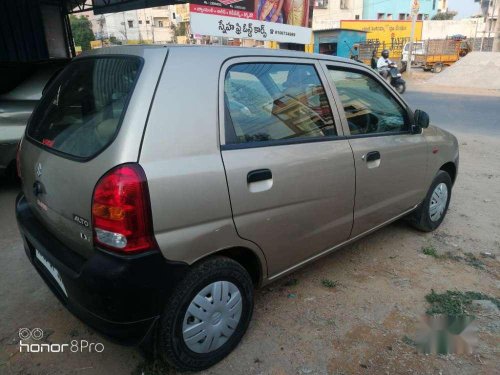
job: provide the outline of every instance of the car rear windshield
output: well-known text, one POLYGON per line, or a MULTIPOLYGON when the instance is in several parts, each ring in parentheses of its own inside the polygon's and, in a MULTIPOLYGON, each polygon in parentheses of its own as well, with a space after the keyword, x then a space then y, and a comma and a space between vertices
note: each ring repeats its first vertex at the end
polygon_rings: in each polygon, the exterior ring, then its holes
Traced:
POLYGON ((106 57, 84 58, 73 62, 59 75, 44 95, 40 104, 35 111, 30 121, 27 132, 28 137, 42 144, 49 149, 77 158, 91 158, 106 148, 113 140, 117 133, 128 102, 139 74, 141 63, 141 58, 131 56, 117 57, 106 57))

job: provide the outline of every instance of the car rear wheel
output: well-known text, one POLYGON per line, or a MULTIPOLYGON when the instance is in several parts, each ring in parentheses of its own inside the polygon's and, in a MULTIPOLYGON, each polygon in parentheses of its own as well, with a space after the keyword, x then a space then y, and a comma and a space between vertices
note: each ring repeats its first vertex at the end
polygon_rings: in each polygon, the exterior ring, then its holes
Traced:
POLYGON ((176 287, 176 291, 169 301, 161 318, 157 339, 157 353, 165 360, 180 370, 198 371, 208 368, 221 360, 235 348, 243 336, 247 328, 253 312, 253 284, 250 275, 240 264, 233 260, 225 257, 214 257, 203 262, 192 268, 180 284, 176 287))
POLYGON ((433 181, 425 198, 421 205, 410 215, 409 219, 411 224, 418 229, 425 232, 429 232, 434 230, 439 227, 446 215, 451 197, 452 181, 448 173, 444 171, 440 170, 433 181))

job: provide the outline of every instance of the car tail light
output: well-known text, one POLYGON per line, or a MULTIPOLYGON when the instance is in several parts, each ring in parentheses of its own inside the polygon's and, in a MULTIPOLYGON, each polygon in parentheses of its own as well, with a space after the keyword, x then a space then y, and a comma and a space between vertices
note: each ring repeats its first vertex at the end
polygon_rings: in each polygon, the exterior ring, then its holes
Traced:
POLYGON ((134 253, 159 248, 154 238, 149 194, 146 177, 141 167, 137 164, 125 164, 108 171, 98 182, 94 191, 92 203, 92 216, 94 243, 108 249, 125 253, 134 253))
POLYGON ((16 156, 16 167, 18 178, 20 179, 22 178, 21 171, 20 159, 20 155, 22 144, 22 138, 17 145, 16 156))

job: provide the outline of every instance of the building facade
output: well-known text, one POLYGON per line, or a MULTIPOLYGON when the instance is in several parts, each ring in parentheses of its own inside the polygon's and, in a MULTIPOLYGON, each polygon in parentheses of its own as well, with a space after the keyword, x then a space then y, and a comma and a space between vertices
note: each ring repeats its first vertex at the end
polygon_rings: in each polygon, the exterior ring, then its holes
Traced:
MULTIPOLYGON (((380 20, 406 20, 410 19, 411 9, 411 0, 387 0, 383 1, 379 0, 364 0, 363 9, 363 19, 380 20)), ((418 20, 424 20, 431 19, 441 9, 445 9, 446 5, 446 1, 434 0, 420 0, 420 9, 418 15, 418 20)))
POLYGON ((443 12, 447 12, 448 10, 448 0, 438 0, 438 7, 437 11, 438 13, 443 12))
MULTIPOLYGON (((340 27, 340 20, 374 20, 378 19, 383 20, 410 20, 410 0, 315 0, 314 4, 313 21, 313 30, 322 30, 340 27)), ((448 0, 420 0, 420 9, 418 18, 421 20, 431 19, 437 13, 448 11, 448 0)))
POLYGON ((363 11, 363 6, 364 0, 315 0, 314 4, 313 19, 313 30, 321 30, 339 28, 341 20, 355 20, 362 19, 363 11))
POLYGON ((481 8, 484 18, 486 22, 486 31, 489 37, 493 36, 495 32, 496 24, 498 21, 498 17, 500 13, 500 0, 481 0, 483 1, 476 0, 476 2, 480 2, 481 8))
POLYGON ((88 19, 92 22, 93 30, 97 39, 115 39, 125 44, 146 43, 168 43, 173 41, 174 33, 172 29, 171 12, 168 6, 141 9, 100 15, 93 15, 88 19))

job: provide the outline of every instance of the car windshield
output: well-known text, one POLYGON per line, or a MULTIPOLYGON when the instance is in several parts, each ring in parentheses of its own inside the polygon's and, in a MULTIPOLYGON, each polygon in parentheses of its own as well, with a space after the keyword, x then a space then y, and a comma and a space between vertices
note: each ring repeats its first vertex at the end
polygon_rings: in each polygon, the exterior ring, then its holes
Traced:
POLYGON ((27 136, 50 149, 78 158, 88 158, 94 156, 108 146, 117 134, 128 101, 139 73, 141 62, 139 58, 128 56, 122 57, 108 57, 86 58, 72 62, 56 79, 42 99, 40 104, 35 111, 28 127, 27 136))

